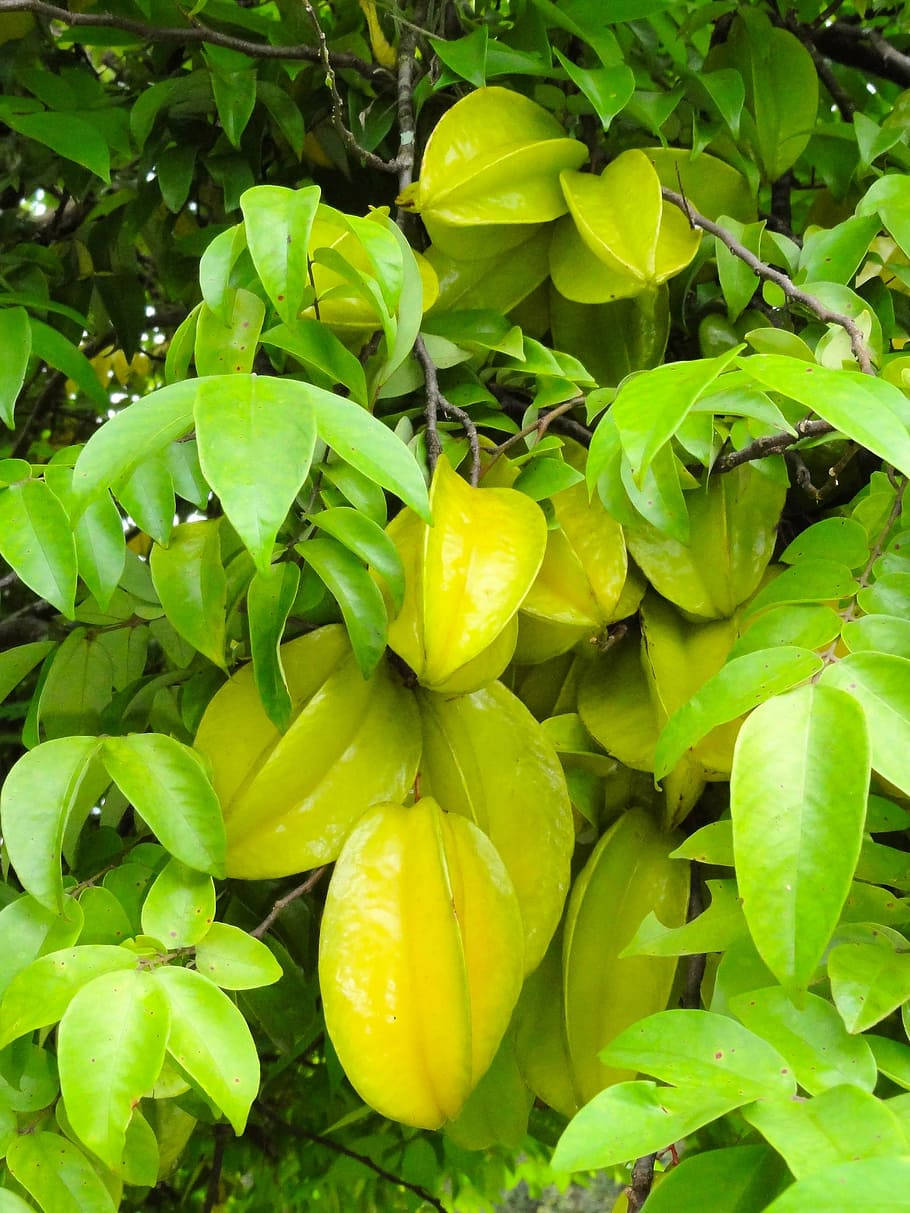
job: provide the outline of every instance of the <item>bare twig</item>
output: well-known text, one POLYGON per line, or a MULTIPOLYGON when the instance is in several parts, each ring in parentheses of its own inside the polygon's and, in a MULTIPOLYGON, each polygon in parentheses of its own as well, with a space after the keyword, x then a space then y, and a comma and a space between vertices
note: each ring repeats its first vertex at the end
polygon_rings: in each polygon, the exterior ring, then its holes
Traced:
POLYGON ((281 898, 277 899, 266 917, 250 934, 255 938, 259 939, 263 938, 286 907, 312 890, 328 868, 324 866, 317 869, 303 882, 281 898))
MULTIPOLYGON (((284 46, 250 41, 196 23, 187 27, 159 27, 111 13, 73 12, 42 0, 0 0, 0 13, 17 12, 30 12, 73 27, 113 28, 134 34, 144 42, 164 42, 210 44, 232 49, 255 59, 291 60, 318 63, 323 59, 321 48, 302 44, 284 46)), ((333 68, 349 68, 357 71, 379 86, 389 87, 389 73, 384 69, 366 62, 358 56, 347 52, 328 52, 333 68)))
MULTIPOLYGON (((705 953, 697 953, 688 957, 686 966, 685 987, 680 1003, 683 1008, 698 1010, 701 1006, 701 987, 705 971, 707 957, 705 953)), ((704 910, 701 879, 697 864, 693 863, 690 878, 690 894, 686 920, 690 922, 699 916, 704 910)))
MULTIPOLYGON (((514 390, 496 383, 490 382, 486 386, 499 402, 504 412, 515 420, 519 420, 523 417, 530 402, 530 392, 526 401, 514 394, 514 390)), ((570 417, 564 415, 553 419, 547 426, 558 433, 571 437, 587 448, 592 440, 592 431, 581 423, 570 417)))
POLYGON ((496 447, 488 463, 481 476, 485 475, 505 452, 520 441, 534 433, 538 435, 538 440, 542 438, 553 421, 577 406, 584 403, 584 397, 575 397, 558 405, 541 415, 536 421, 525 426, 496 447))
POLYGON ((679 208, 687 217, 692 227, 699 228, 715 236, 740 260, 750 267, 760 279, 774 283, 782 290, 788 299, 808 310, 824 323, 835 324, 847 331, 853 353, 861 370, 869 375, 874 374, 871 354, 859 325, 851 318, 829 308, 818 298, 802 290, 782 271, 763 262, 725 229, 699 213, 681 194, 662 187, 662 197, 679 208))
POLYGON ((477 429, 469 414, 464 410, 448 401, 439 388, 436 367, 426 348, 423 338, 419 336, 415 343, 414 350, 424 372, 426 404, 425 408, 427 453, 431 472, 442 450, 436 425, 439 412, 460 422, 466 435, 472 455, 471 484, 477 486, 480 474, 480 450, 477 429))
POLYGON ((290 1124, 267 1107, 261 1108, 273 1123, 285 1130, 293 1136, 318 1144, 333 1152, 359 1162, 384 1180, 415 1195, 428 1204, 439 1213, 447 1213, 445 1207, 438 1198, 421 1185, 409 1181, 389 1171, 370 1158, 324 1135, 312 1132, 297 1125, 290 1124))
POLYGON ((804 438, 815 437, 834 432, 835 428, 827 422, 821 420, 806 418, 795 425, 795 434, 782 432, 764 436, 757 439, 740 449, 721 456, 716 460, 712 468, 713 472, 726 473, 743 464, 781 453, 804 438))
POLYGON ((627 1190, 628 1207, 629 1213, 639 1213, 650 1194, 653 1183, 656 1154, 652 1153, 638 1158, 633 1166, 631 1182, 627 1190))
POLYGON ((910 85, 910 57, 891 45, 881 34, 862 25, 845 22, 835 22, 823 28, 812 30, 810 35, 820 51, 829 59, 894 82, 906 89, 910 85))
POLYGON ((343 103, 338 88, 334 68, 325 35, 315 10, 310 0, 303 0, 303 4, 311 21, 317 36, 320 58, 326 74, 326 82, 330 92, 332 101, 331 112, 333 125, 344 145, 351 154, 357 157, 366 165, 378 171, 389 173, 397 173, 397 160, 389 161, 362 147, 344 122, 343 103))
POLYGON ((425 18, 426 4, 421 4, 415 14, 415 24, 403 26, 399 41, 397 80, 397 93, 399 136, 399 151, 397 161, 399 194, 412 183, 416 156, 416 126, 413 99, 414 78, 418 33, 417 26, 422 25, 425 18))
POLYGON ((852 122, 855 111, 854 103, 847 92, 839 82, 826 59, 816 45, 812 37, 805 33, 798 27, 794 27, 793 31, 801 40, 811 56, 818 75, 838 109, 845 122, 852 122))

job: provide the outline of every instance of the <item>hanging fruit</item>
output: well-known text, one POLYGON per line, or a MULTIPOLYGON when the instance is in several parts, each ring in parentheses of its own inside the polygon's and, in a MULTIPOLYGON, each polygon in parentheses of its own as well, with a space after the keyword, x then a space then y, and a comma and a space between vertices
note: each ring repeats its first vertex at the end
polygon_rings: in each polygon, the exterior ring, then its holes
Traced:
POLYGON ((371 808, 351 834, 339 857, 329 886, 320 935, 319 976, 327 1030, 346 1074, 362 1098, 383 1115, 415 1127, 436 1128, 458 1116, 470 1094, 489 1067, 506 1030, 520 990, 523 967, 523 932, 519 905, 507 873, 492 843, 476 826, 458 814, 447 814, 428 796, 410 808, 388 803, 371 808))
POLYGON ((277 731, 262 707, 250 664, 238 670, 213 697, 200 723, 194 746, 209 763, 226 822, 228 875, 245 879, 279 878, 335 859, 349 830, 370 805, 393 796, 402 799, 413 783, 420 754, 420 723, 414 698, 384 660, 368 680, 363 679, 342 625, 329 625, 281 646, 281 655, 292 703, 292 720, 285 734, 277 731))
POLYGON ((476 489, 459 477, 445 458, 439 458, 430 491, 433 526, 427 526, 410 510, 401 511, 387 529, 398 550, 405 570, 406 586, 403 606, 389 628, 388 645, 412 668, 422 686, 439 691, 467 693, 497 679, 511 658, 516 634, 515 616, 541 565, 548 531, 542 510, 528 497, 514 489, 476 489))

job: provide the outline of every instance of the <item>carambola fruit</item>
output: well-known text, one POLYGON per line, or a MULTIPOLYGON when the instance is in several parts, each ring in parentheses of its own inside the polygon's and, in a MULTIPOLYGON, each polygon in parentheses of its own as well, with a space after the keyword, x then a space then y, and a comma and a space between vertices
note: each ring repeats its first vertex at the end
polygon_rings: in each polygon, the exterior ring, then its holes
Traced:
POLYGON ((436 1128, 457 1117, 471 1092, 490 1065, 507 1028, 519 993, 523 969, 523 933, 520 908, 508 875, 492 843, 481 830, 460 815, 444 813, 435 800, 427 796, 411 807, 388 804, 373 807, 352 831, 339 856, 328 891, 320 934, 319 975, 327 1030, 346 1074, 362 1098, 383 1115, 415 1127, 436 1128))
POLYGON ((570 803, 562 766, 549 738, 524 705, 503 685, 497 683, 467 696, 446 696, 424 691, 417 692, 425 742, 420 766, 421 786, 451 812, 462 814, 486 833, 499 853, 513 883, 521 909, 525 936, 524 956, 527 972, 540 962, 561 915, 569 883, 574 834, 570 803))
POLYGON ((515 642, 514 617, 535 578, 543 558, 547 532, 543 512, 528 496, 509 488, 477 489, 459 477, 445 458, 439 458, 429 494, 434 525, 428 526, 406 508, 388 526, 388 533, 398 549, 405 571, 406 586, 403 606, 389 627, 388 644, 412 669, 423 686, 440 691, 463 692, 475 690, 498 677, 510 659, 515 642))
POLYGON ((281 654, 293 707, 290 727, 282 735, 269 720, 260 702, 251 665, 244 666, 212 697, 199 726, 194 747, 208 759, 226 820, 228 876, 248 879, 280 877, 334 860, 350 828, 370 805, 392 797, 403 798, 414 782, 420 751, 420 723, 414 698, 383 659, 369 680, 363 679, 342 625, 329 625, 281 646, 281 654))

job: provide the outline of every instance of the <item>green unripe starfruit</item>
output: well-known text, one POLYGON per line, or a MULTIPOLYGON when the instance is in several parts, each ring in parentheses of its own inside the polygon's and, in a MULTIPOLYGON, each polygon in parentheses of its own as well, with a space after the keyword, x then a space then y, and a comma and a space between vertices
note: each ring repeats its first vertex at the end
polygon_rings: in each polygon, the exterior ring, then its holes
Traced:
POLYGON ((562 766, 546 734, 524 705, 499 682, 472 694, 455 697, 418 691, 424 743, 420 767, 422 787, 453 812, 467 817, 492 840, 511 878, 523 914, 525 966, 530 972, 541 960, 561 915, 569 883, 574 834, 570 803, 562 766))
POLYGON ((283 645, 281 655, 292 703, 292 721, 283 735, 275 728, 262 707, 250 664, 240 669, 218 691, 203 714, 194 747, 207 758, 224 813, 227 839, 227 873, 234 878, 257 879, 285 876, 334 860, 349 830, 370 805, 394 796, 401 800, 413 784, 420 753, 420 722, 413 696, 382 660, 369 680, 363 679, 342 625, 330 625, 283 645))
POLYGON ((491 841, 461 815, 445 813, 431 797, 408 808, 388 803, 371 809, 350 834, 339 856, 328 891, 320 933, 319 976, 327 1030, 350 1082, 365 1101, 386 1117, 417 1127, 436 1128, 457 1117, 471 1092, 490 1065, 508 1025, 519 994, 523 969, 523 936, 520 910, 509 877, 491 841))
POLYGON ((516 635, 514 617, 535 578, 543 558, 547 532, 543 512, 532 500, 514 489, 476 489, 459 477, 445 458, 439 458, 430 491, 430 506, 434 522, 429 527, 407 508, 389 524, 388 533, 398 549, 405 571, 404 606, 389 626, 388 645, 412 668, 422 686, 441 691, 463 692, 477 689, 499 676, 511 657, 516 635), (465 667, 477 660, 479 664, 469 671, 465 667))
POLYGON ((461 1148, 471 1150, 487 1150, 497 1144, 516 1151, 521 1145, 527 1132, 529 1115, 535 1097, 524 1080, 516 1059, 514 1030, 510 1029, 504 1037, 490 1066, 469 1097, 458 1117, 446 1125, 445 1134, 461 1148))
POLYGON ((579 1108, 578 1097, 573 1080, 567 1042, 562 983, 562 934, 561 930, 554 938, 541 964, 525 981, 515 1014, 515 1046, 518 1065, 526 1083, 538 1098, 567 1118, 571 1118, 579 1108))
POLYGON ((679 840, 661 832, 645 809, 630 809, 603 835, 577 879, 570 894, 564 930, 563 971, 567 1047, 579 1104, 586 1103, 608 1085, 634 1078, 636 1074, 607 1067, 597 1055, 622 1029, 667 1006, 676 966, 676 957, 621 956, 647 915, 653 912, 664 926, 677 927, 685 922, 689 891, 688 862, 668 858, 679 840))
POLYGON ((556 289, 568 299, 587 304, 598 304, 655 292, 658 286, 683 270, 696 255, 701 235, 677 208, 663 202, 660 180, 645 152, 631 148, 609 163, 600 176, 574 171, 563 171, 560 178, 570 213, 555 227, 550 256, 551 275, 556 289))
POLYGON ((757 589, 774 549, 777 529, 787 490, 787 477, 747 464, 722 475, 713 475, 706 486, 686 493, 691 535, 686 545, 645 522, 624 529, 629 551, 657 592, 684 611, 699 618, 728 618, 757 589))
POLYGON ((423 156, 420 179, 403 192, 398 203, 406 209, 417 211, 432 224, 493 227, 545 223, 566 213, 567 206, 558 181, 563 169, 577 169, 589 156, 585 144, 567 137, 561 125, 547 110, 517 92, 494 86, 475 90, 451 107, 434 127, 423 156))

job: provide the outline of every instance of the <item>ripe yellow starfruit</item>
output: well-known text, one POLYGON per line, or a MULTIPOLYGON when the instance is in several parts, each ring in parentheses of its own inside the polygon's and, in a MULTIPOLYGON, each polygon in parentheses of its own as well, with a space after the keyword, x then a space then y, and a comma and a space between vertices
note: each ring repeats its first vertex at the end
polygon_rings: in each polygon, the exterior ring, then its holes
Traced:
POLYGON ((290 726, 283 735, 275 728, 262 707, 250 664, 240 669, 218 691, 203 714, 194 747, 208 760, 226 820, 228 876, 248 879, 278 878, 334 860, 348 831, 369 806, 392 797, 403 798, 414 782, 420 751, 420 723, 414 698, 383 660, 369 680, 363 679, 342 625, 330 625, 283 645, 281 655, 293 707, 290 726))
POLYGON ((574 834, 568 790, 560 761, 546 734, 524 705, 503 685, 496 683, 473 694, 455 697, 418 691, 424 742, 420 767, 421 786, 452 812, 463 815, 484 831, 496 848, 512 880, 522 912, 525 939, 524 954, 528 972, 540 962, 561 915, 569 883, 574 834))
MULTIPOLYGON (((646 588, 643 579, 630 570, 622 528, 606 511, 597 496, 590 499, 584 482, 560 491, 551 499, 557 526, 549 530, 546 551, 540 571, 522 606, 522 613, 541 621, 560 625, 558 644, 572 636, 574 630, 581 630, 581 636, 594 636, 611 623, 635 612, 646 588)), ((566 440, 563 451, 567 463, 581 470, 585 467, 586 453, 579 444, 566 440)))
POLYGON ((603 835, 576 880, 569 899, 564 930, 563 971, 567 1047, 579 1104, 586 1103, 608 1085, 634 1078, 636 1074, 607 1067, 597 1055, 622 1029, 667 1006, 676 966, 676 958, 621 955, 646 916, 652 911, 666 927, 679 927, 685 922, 689 891, 689 862, 668 858, 680 839, 661 832, 645 809, 630 809, 603 835))
POLYGON ((540 567, 546 542, 546 523, 542 511, 532 500, 514 489, 476 489, 459 477, 445 458, 439 458, 430 491, 433 526, 426 525, 407 508, 388 526, 388 533, 398 549, 405 571, 404 605, 389 627, 388 644, 414 671, 422 686, 441 691, 463 692, 476 689, 498 677, 511 657, 515 635, 514 617, 540 567))
POLYGON ((319 977, 327 1030, 346 1074, 362 1098, 383 1115, 415 1127, 436 1128, 455 1118, 491 1063, 507 1027, 520 990, 523 967, 523 935, 520 910, 511 881, 491 841, 460 814, 447 814, 428 796, 410 808, 388 803, 372 808, 349 835, 336 864, 327 896, 320 934, 319 977))
POLYGON ((448 110, 435 126, 424 152, 420 179, 403 191, 398 203, 406 209, 417 211, 432 224, 494 228, 548 222, 566 213, 567 205, 560 188, 559 175, 563 169, 577 169, 589 156, 585 144, 568 137, 556 118, 544 108, 517 92, 494 86, 474 90, 448 110))
POLYGON ((686 494, 690 525, 690 540, 685 545, 644 522, 624 530, 629 551, 656 590, 685 612, 700 618, 728 618, 757 588, 773 552, 779 520, 787 490, 787 474, 779 475, 748 463, 728 473, 711 477, 708 484, 686 494))
POLYGON ((663 202, 660 180, 645 152, 630 148, 608 164, 600 176, 568 170, 559 176, 570 213, 555 228, 550 256, 551 275, 556 289, 567 298, 583 304, 598 304, 656 292, 658 286, 685 268, 695 256, 701 235, 677 208, 663 202), (629 198, 636 200, 630 208, 629 198))

